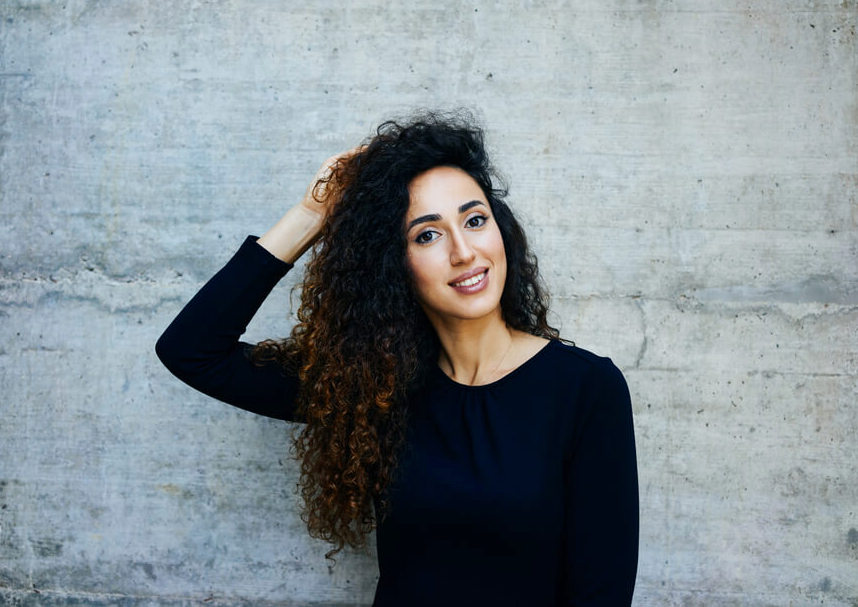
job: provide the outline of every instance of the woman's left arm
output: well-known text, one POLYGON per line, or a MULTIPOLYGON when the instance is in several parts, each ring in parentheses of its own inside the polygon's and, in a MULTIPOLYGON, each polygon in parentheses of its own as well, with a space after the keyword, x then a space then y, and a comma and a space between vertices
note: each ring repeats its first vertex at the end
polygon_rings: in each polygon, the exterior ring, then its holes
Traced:
POLYGON ((574 427, 573 448, 566 469, 566 505, 565 570, 562 606, 619 606, 631 604, 636 576, 638 555, 639 513, 637 467, 631 403, 628 388, 622 373, 607 359, 600 359, 583 383, 574 427))

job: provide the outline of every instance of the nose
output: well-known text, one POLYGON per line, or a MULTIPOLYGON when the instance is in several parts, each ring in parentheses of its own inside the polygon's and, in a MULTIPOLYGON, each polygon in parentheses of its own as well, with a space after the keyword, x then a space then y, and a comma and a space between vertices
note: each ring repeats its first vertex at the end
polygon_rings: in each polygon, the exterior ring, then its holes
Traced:
POLYGON ((475 252, 466 235, 460 231, 454 230, 450 235, 450 261, 452 265, 463 265, 472 262, 475 258, 475 252))

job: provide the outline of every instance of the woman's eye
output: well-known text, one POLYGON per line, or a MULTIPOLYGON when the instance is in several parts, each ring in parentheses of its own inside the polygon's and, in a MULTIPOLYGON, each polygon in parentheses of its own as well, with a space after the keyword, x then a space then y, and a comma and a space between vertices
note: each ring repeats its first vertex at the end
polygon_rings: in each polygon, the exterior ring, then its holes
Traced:
POLYGON ((427 230, 420 233, 416 236, 415 241, 419 244, 425 244, 430 242, 434 240, 436 232, 429 230, 427 230))
POLYGON ((481 226, 487 221, 487 217, 482 215, 476 215, 467 219, 466 226, 470 228, 476 228, 481 226))

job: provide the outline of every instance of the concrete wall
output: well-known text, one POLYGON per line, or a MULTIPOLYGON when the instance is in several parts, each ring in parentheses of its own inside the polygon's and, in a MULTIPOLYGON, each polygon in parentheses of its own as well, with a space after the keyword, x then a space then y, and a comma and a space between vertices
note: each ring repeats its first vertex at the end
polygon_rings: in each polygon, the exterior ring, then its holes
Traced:
MULTIPOLYGON (((635 405, 642 497, 641 559, 635 605, 858 605, 858 137, 858 7, 854 0, 663 0, 328 2, 321 1, 128 2, 4 0, 0 13, 0 603, 19 605, 368 605, 377 575, 373 555, 349 554, 332 571, 296 516, 296 464, 288 458, 288 427, 211 401, 173 380, 154 358, 153 342, 182 304, 228 258, 247 233, 260 233, 299 197, 320 161, 360 140, 382 119, 416 106, 474 106, 482 113, 498 163, 510 180, 513 201, 525 218, 555 297, 556 320, 579 345, 612 356, 628 377, 635 405)), ((277 289, 248 332, 251 340, 288 332, 289 292, 298 272, 277 289)))

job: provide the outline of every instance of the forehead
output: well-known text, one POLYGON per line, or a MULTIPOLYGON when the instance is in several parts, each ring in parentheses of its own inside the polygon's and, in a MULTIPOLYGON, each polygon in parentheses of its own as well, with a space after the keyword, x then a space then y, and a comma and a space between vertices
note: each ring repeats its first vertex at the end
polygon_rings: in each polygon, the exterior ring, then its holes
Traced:
POLYGON ((475 200, 487 202, 484 194, 478 183, 464 171, 456 167, 440 166, 428 170, 414 178, 409 185, 409 208, 407 214, 408 219, 427 213, 437 213, 443 215, 458 208, 461 204, 475 200))

